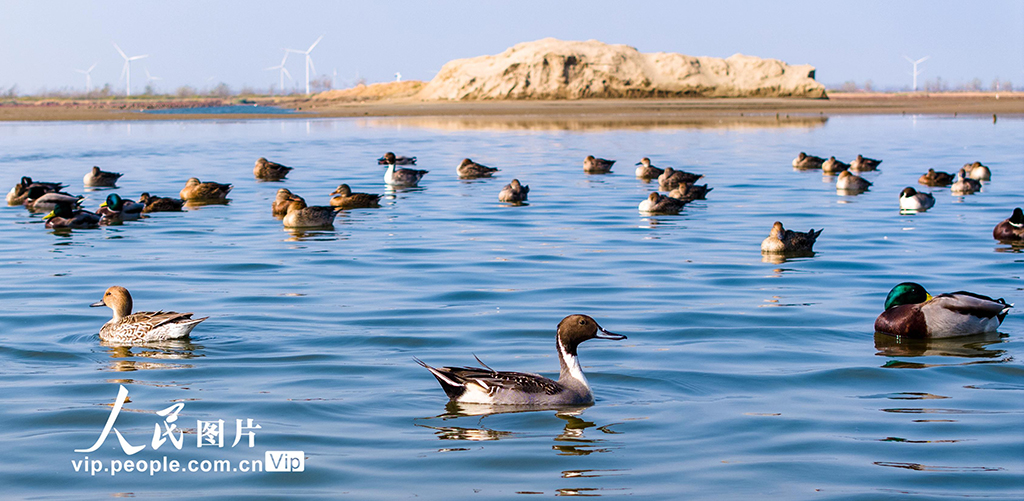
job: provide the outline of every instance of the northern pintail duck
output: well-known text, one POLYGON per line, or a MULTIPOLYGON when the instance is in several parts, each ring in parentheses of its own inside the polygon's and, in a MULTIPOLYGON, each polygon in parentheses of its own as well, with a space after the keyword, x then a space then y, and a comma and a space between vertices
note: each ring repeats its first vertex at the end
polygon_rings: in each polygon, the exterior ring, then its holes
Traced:
POLYGON ((664 171, 663 169, 653 166, 649 158, 644 156, 636 165, 638 166, 635 172, 636 177, 645 180, 657 179, 664 171))
POLYGON ((836 190, 843 192, 857 192, 857 193, 865 191, 873 184, 862 177, 860 177, 847 170, 840 173, 836 183, 836 190))
POLYGON ((761 248, 762 253, 769 254, 777 254, 807 252, 813 251, 813 246, 818 236, 822 233, 823 229, 816 231, 812 229, 806 233, 786 230, 781 222, 776 221, 773 225, 769 236, 762 241, 761 248))
POLYGON ((98 166, 94 166, 83 178, 84 187, 114 187, 117 181, 123 174, 114 172, 102 171, 98 166))
POLYGON ((161 212, 176 212, 181 211, 184 204, 184 200, 165 197, 152 196, 148 193, 142 193, 139 197, 139 202, 145 206, 142 213, 161 212))
POLYGON ((700 200, 706 199, 707 193, 713 190, 713 188, 709 188, 707 184, 701 185, 697 185, 693 183, 685 183, 679 185, 670 191, 668 196, 674 198, 685 201, 700 200))
POLYGON ((874 327, 876 332, 911 338, 943 338, 976 334, 996 331, 1012 306, 1003 299, 995 299, 974 293, 962 291, 932 296, 918 283, 906 282, 897 285, 891 290, 886 299, 883 312, 876 319, 874 327))
POLYGON ((667 196, 662 195, 657 192, 651 192, 647 198, 640 202, 638 208, 641 213, 656 214, 677 214, 684 207, 688 200, 682 200, 667 196))
POLYGON ((588 155, 584 161, 584 172, 591 174, 599 174, 610 173, 613 165, 617 160, 609 160, 601 158, 597 158, 592 155, 588 155))
POLYGON ((272 214, 276 217, 283 217, 285 216, 292 201, 297 200, 301 200, 304 204, 305 202, 303 198, 294 194, 289 190, 281 187, 277 192, 274 202, 272 202, 272 214))
POLYGON ((132 313, 132 297, 126 288, 118 286, 112 286, 106 290, 103 299, 89 306, 95 307, 108 306, 113 312, 113 317, 101 327, 99 334, 101 340, 122 344, 144 343, 186 338, 197 324, 207 319, 208 317, 193 319, 191 313, 181 313, 166 311, 132 313))
POLYGON ((55 192, 43 193, 41 188, 32 187, 29 191, 29 196, 24 203, 25 207, 30 211, 35 212, 53 211, 57 204, 66 203, 74 208, 80 205, 85 197, 71 195, 59 192, 55 192))
POLYGON ((286 214, 283 219, 283 223, 286 228, 329 228, 333 226, 334 219, 340 208, 325 206, 307 206, 303 200, 299 199, 293 199, 289 205, 286 214))
POLYGON ((844 163, 838 160, 834 156, 830 156, 827 160, 822 163, 822 169, 824 174, 837 174, 844 171, 848 170, 850 168, 850 164, 844 163))
POLYGON ((29 176, 24 176, 19 183, 14 185, 7 195, 6 200, 9 205, 23 205, 30 196, 31 189, 36 187, 34 199, 43 194, 61 192, 66 186, 60 183, 38 182, 34 182, 29 176))
POLYGON ((993 237, 997 240, 1002 241, 1019 242, 1024 241, 1024 211, 1019 207, 1014 209, 1010 217, 997 224, 993 231, 993 237))
POLYGON ((387 152, 385 155, 377 159, 379 165, 388 165, 392 164, 399 165, 415 165, 417 161, 417 157, 397 156, 392 152, 387 152))
POLYGON ((669 191, 683 184, 692 183, 703 177, 703 175, 691 173, 683 171, 678 171, 670 167, 666 167, 663 172, 658 178, 660 188, 664 191, 669 191))
POLYGON ((864 157, 859 153, 856 158, 850 164, 850 170, 857 172, 876 171, 882 160, 873 159, 864 157))
POLYGON ((187 182, 185 187, 180 191, 179 195, 182 200, 189 201, 223 201, 231 190, 233 186, 230 184, 224 184, 213 182, 201 182, 198 178, 192 177, 187 182))
POLYGON ((965 168, 961 168, 957 174, 956 181, 951 186, 951 193, 961 195, 968 194, 972 194, 980 190, 982 186, 980 181, 968 177, 965 168))
POLYGON ((409 187, 416 186, 420 180, 429 171, 425 170, 409 169, 396 167, 397 158, 389 151, 384 158, 387 162, 388 168, 384 175, 384 180, 386 184, 400 187, 409 187))
POLYGON ((934 196, 928 193, 923 193, 917 192, 913 187, 906 187, 900 194, 899 200, 900 202, 900 209, 906 211, 924 211, 934 206, 935 200, 934 196))
POLYGON ((972 179, 980 181, 988 181, 991 177, 991 172, 989 168, 977 161, 970 164, 965 164, 964 167, 967 170, 968 176, 972 179))
POLYGON ((419 364, 431 372, 452 402, 500 405, 559 405, 590 404, 594 402, 593 394, 578 359, 577 349, 579 344, 594 338, 617 340, 627 339, 624 335, 611 333, 601 328, 593 318, 585 315, 569 315, 560 322, 557 329, 556 344, 561 368, 559 380, 555 381, 537 374, 517 372, 497 372, 477 359, 484 368, 468 367, 448 367, 436 368, 416 359, 419 364))
POLYGON ((820 169, 825 160, 823 158, 811 155, 808 155, 804 152, 800 152, 798 156, 792 161, 792 166, 797 169, 820 169))
POLYGON ((268 181, 275 181, 284 179, 293 168, 289 167, 267 160, 266 158, 260 157, 255 163, 253 172, 256 179, 268 181))
POLYGON ((340 184, 338 188, 331 193, 330 206, 337 207, 343 209, 370 208, 380 208, 379 201, 382 195, 365 193, 353 193, 347 184, 340 184))
POLYGON ((952 174, 940 171, 936 171, 932 168, 930 168, 927 173, 920 176, 919 180, 919 184, 932 187, 943 187, 952 184, 954 178, 952 174))
POLYGON ((85 210, 77 209, 71 204, 66 202, 59 202, 54 207, 44 218, 46 228, 55 229, 64 228, 79 229, 94 228, 98 227, 101 220, 101 216, 95 213, 85 210))
POLYGON ((106 198, 105 202, 101 204, 96 213, 102 217, 101 224, 114 224, 125 221, 138 220, 146 206, 128 199, 124 199, 115 193, 111 193, 106 198))
POLYGON ((508 185, 504 186, 499 194, 499 201, 509 203, 521 203, 527 201, 529 190, 529 186, 521 184, 518 179, 513 179, 508 185))
POLYGON ((468 158, 464 158, 457 168, 457 173, 460 179, 469 179, 487 177, 491 177, 494 173, 499 171, 499 169, 486 166, 474 162, 468 158))

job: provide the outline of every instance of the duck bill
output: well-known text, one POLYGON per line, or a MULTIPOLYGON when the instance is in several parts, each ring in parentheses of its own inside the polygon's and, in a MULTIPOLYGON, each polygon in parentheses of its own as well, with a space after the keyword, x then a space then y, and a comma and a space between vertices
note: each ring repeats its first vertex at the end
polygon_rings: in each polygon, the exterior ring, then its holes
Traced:
POLYGON ((104 302, 102 300, 95 303, 90 304, 89 306, 92 307, 101 307, 106 306, 104 302))
POLYGON ((44 220, 48 220, 53 218, 56 217, 55 211, 51 210, 53 211, 51 211, 43 217, 44 220))
POLYGON ((642 165, 642 162, 637 162, 635 165, 640 166, 638 165, 642 165))
POLYGON ((620 340, 627 339, 627 336, 610 332, 603 329, 604 328, 600 328, 595 336, 596 338, 612 340, 620 340))
POLYGON ((932 300, 933 298, 933 297, 930 293, 926 293, 926 302, 932 300))

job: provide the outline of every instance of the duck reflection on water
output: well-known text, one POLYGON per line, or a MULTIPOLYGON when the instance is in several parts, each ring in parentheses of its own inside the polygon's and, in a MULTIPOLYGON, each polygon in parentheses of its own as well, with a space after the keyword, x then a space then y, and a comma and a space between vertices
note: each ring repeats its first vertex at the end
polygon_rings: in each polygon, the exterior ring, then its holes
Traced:
POLYGON ((204 348, 187 340, 171 340, 162 342, 128 346, 101 341, 100 345, 106 348, 111 360, 108 370, 116 372, 126 372, 143 370, 189 369, 195 367, 191 364, 165 362, 186 360, 206 356, 201 353, 196 353, 204 348))
MULTIPOLYGON (((1010 360, 1006 350, 989 348, 990 346, 1003 343, 1007 335, 994 332, 983 334, 950 338, 928 339, 911 339, 880 333, 875 334, 876 355, 886 357, 955 357, 988 359, 963 363, 955 365, 964 365, 980 363, 1002 363, 1010 360)), ((924 368, 952 364, 913 362, 905 362, 898 360, 890 360, 883 366, 890 368, 924 368)))

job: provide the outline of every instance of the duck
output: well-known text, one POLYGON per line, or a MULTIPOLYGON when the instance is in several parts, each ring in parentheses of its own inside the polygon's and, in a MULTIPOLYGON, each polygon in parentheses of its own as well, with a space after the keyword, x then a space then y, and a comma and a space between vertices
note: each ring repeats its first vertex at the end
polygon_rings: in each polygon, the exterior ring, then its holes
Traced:
POLYGON ((384 157, 387 163, 388 168, 384 175, 384 182, 389 185, 401 187, 409 187, 416 186, 420 180, 429 171, 425 170, 421 170, 401 168, 396 168, 397 159, 392 152, 388 152, 384 157))
POLYGON ((927 173, 923 174, 919 179, 919 184, 934 187, 942 187, 950 185, 953 181, 953 175, 949 173, 933 170, 935 169, 930 168, 927 173))
POLYGON ((364 193, 353 193, 347 184, 341 184, 331 193, 330 206, 337 207, 343 209, 370 208, 380 208, 379 201, 383 195, 364 193))
POLYGON ((391 164, 400 165, 415 165, 418 157, 397 156, 392 152, 387 152, 385 155, 377 159, 378 165, 387 165, 391 164))
POLYGON ((911 187, 906 187, 900 194, 900 209, 906 211, 924 211, 934 206, 935 200, 934 196, 928 193, 920 193, 911 187))
POLYGON ((29 197, 30 189, 37 186, 36 194, 37 193, 36 199, 40 194, 61 192, 66 186, 60 183, 37 182, 33 182, 30 177, 24 176, 19 183, 14 185, 7 195, 6 200, 9 206, 23 205, 29 197))
POLYGON ((504 186, 499 194, 499 201, 509 203, 521 203, 527 201, 528 193, 530 188, 526 185, 522 185, 518 179, 513 179, 508 185, 504 186))
POLYGON ((956 181, 951 186, 951 193, 959 195, 973 194, 981 189, 981 182, 972 178, 968 177, 967 173, 965 168, 961 168, 957 174, 956 181))
POLYGON ((969 178, 980 181, 989 181, 991 177, 991 172, 989 168, 977 161, 970 164, 965 164, 964 167, 967 171, 969 178))
POLYGON ((699 200, 705 200, 707 193, 714 189, 713 188, 709 188, 707 184, 701 185, 697 185, 693 183, 685 183, 679 185, 670 191, 668 197, 686 201, 699 200))
POLYGON ((474 162, 468 158, 464 158, 457 168, 458 177, 462 179, 470 179, 486 177, 491 177, 494 173, 499 171, 499 169, 485 166, 474 162))
POLYGON ((837 174, 844 171, 848 170, 850 168, 850 164, 844 163, 838 160, 834 156, 830 156, 827 160, 822 163, 822 169, 824 174, 837 174))
POLYGON ((823 229, 816 231, 812 229, 806 233, 786 230, 781 222, 776 221, 773 225, 769 236, 762 241, 761 248, 762 253, 767 254, 778 254, 808 252, 812 252, 814 243, 818 237, 822 233, 823 229))
POLYGON ((850 170, 857 172, 876 171, 882 160, 873 159, 864 157, 859 153, 856 158, 850 163, 850 170))
POLYGON ((261 156, 255 163, 253 172, 256 179, 267 181, 276 181, 283 180, 293 168, 289 167, 270 161, 261 156))
POLYGON ((1014 209, 1010 217, 997 224, 993 231, 993 238, 1000 241, 1006 241, 1019 242, 1024 241, 1024 211, 1019 207, 1014 209))
POLYGON ((447 367, 435 368, 416 358, 413 359, 434 376, 452 402, 471 404, 510 405, 585 405, 594 403, 593 393, 583 372, 577 354, 579 344, 591 339, 624 340, 627 336, 606 331, 592 317, 575 313, 562 319, 557 328, 556 343, 561 370, 557 381, 533 373, 495 371, 478 359, 483 368, 469 367, 447 367))
POLYGON ((867 190, 873 184, 865 179, 847 170, 840 173, 837 179, 836 186, 837 191, 856 192, 862 192, 867 190))
POLYGON ((105 202, 101 204, 99 209, 95 212, 102 217, 101 224, 111 224, 126 221, 138 220, 145 208, 145 205, 134 201, 121 198, 117 193, 111 193, 106 198, 105 202))
POLYGON ((664 191, 669 191, 677 187, 682 184, 693 184, 704 175, 675 170, 671 167, 666 167, 663 172, 658 178, 660 189, 664 191))
POLYGON ((299 199, 293 199, 289 205, 286 213, 283 219, 283 223, 286 228, 328 228, 333 227, 334 218, 341 209, 336 207, 322 206, 307 206, 303 200, 299 199))
POLYGON ((44 192, 44 189, 39 187, 32 187, 23 205, 31 212, 38 212, 51 211, 60 203, 66 203, 75 208, 79 207, 85 197, 75 196, 60 192, 44 192))
POLYGON ((45 227, 49 229, 58 229, 63 228, 80 229, 97 228, 102 218, 98 214, 85 210, 78 209, 70 203, 66 202, 58 202, 50 212, 44 216, 45 223, 45 227))
POLYGON ((584 172, 590 174, 603 174, 610 173, 613 165, 617 160, 609 160, 602 158, 597 158, 592 155, 588 155, 584 161, 584 172))
POLYGON ((975 293, 961 291, 931 296, 920 283, 904 282, 897 285, 889 292, 884 305, 884 311, 877 317, 874 326, 876 332, 897 336, 917 339, 944 338, 985 333, 996 331, 1013 305, 1008 303, 1003 299, 995 299, 975 293))
POLYGON ((792 166, 797 169, 817 169, 821 168, 825 160, 823 158, 811 155, 808 155, 804 152, 800 152, 798 156, 792 161, 792 166))
POLYGON ((94 307, 108 306, 113 312, 112 319, 104 324, 99 331, 100 339, 108 342, 128 344, 154 342, 187 338, 196 325, 210 317, 192 318, 193 313, 180 313, 171 311, 139 312, 132 313, 132 297, 126 288, 119 286, 112 286, 106 290, 101 300, 89 306, 94 307))
POLYGON ((274 202, 272 202, 272 214, 276 217, 283 217, 285 216, 292 201, 299 200, 305 203, 303 198, 294 194, 289 190, 281 187, 277 192, 274 202))
POLYGON ((123 174, 114 172, 102 171, 98 166, 94 166, 83 178, 84 187, 114 187, 117 181, 123 174))
POLYGON ((637 166, 635 173, 636 177, 645 180, 657 179, 665 171, 662 169, 651 165, 651 161, 648 157, 644 157, 636 164, 637 166))
POLYGON ((638 208, 641 213, 654 214, 678 214, 681 209, 690 201, 682 200, 667 196, 662 195, 657 192, 651 192, 648 197, 639 204, 638 208))
POLYGON ((179 193, 180 198, 185 201, 221 201, 225 200, 227 195, 233 187, 231 184, 224 184, 213 182, 202 182, 197 178, 193 177, 188 179, 186 185, 179 193))
POLYGON ((181 211, 184 204, 184 200, 165 197, 152 196, 148 192, 144 192, 139 197, 139 203, 144 205, 143 213, 160 212, 177 212, 181 211))

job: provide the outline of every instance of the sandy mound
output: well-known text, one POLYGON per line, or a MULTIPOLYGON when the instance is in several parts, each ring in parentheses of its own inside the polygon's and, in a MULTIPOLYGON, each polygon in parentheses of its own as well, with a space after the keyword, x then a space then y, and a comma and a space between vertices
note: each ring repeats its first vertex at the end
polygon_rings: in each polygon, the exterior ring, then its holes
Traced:
POLYGON ((594 40, 584 42, 547 39, 518 44, 497 55, 449 61, 416 97, 427 100, 520 99, 555 99, 700 96, 709 97, 825 97, 825 87, 814 80, 815 68, 809 65, 790 66, 781 61, 737 54, 725 59, 709 57, 695 57, 672 53, 642 53, 627 45, 610 45, 594 40))
POLYGON ((411 97, 423 88, 425 82, 412 80, 408 81, 379 83, 367 85, 360 84, 352 88, 328 91, 317 94, 311 98, 314 100, 328 100, 351 101, 374 100, 411 97))

